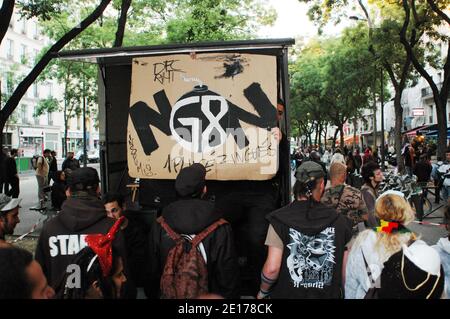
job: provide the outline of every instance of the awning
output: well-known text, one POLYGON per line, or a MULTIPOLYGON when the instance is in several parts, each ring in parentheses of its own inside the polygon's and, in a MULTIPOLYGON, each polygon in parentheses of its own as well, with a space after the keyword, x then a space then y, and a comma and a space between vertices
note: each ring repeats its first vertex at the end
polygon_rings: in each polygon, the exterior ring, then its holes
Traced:
MULTIPOLYGON (((429 138, 437 138, 438 136, 438 130, 432 130, 425 134, 426 137, 429 138)), ((449 139, 450 137, 450 128, 447 128, 447 139, 449 139)))
MULTIPOLYGON (((429 138, 437 138, 438 132, 438 125, 436 124, 431 124, 433 125, 429 125, 419 130, 417 133, 424 135, 429 138)), ((447 128, 447 138, 450 138, 450 128, 447 128)))
POLYGON ((345 138, 344 139, 344 143, 348 145, 349 144, 353 144, 353 142, 358 143, 360 138, 359 134, 358 136, 357 134, 355 138, 354 139, 354 135, 350 135, 352 136, 349 136, 345 138))
POLYGON ((424 125, 417 127, 403 132, 401 133, 407 135, 409 137, 416 136, 417 134, 420 130, 425 128, 429 126, 430 125, 424 125))

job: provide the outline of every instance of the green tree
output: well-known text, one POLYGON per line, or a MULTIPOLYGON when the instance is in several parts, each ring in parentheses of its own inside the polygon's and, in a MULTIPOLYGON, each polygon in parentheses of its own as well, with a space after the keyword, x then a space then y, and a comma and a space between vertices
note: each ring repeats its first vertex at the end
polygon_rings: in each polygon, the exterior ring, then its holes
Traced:
POLYGON ((447 33, 450 22, 450 18, 444 11, 448 6, 448 1, 434 0, 424 0, 420 1, 410 0, 402 0, 402 5, 404 12, 404 18, 403 27, 400 33, 400 40, 406 51, 408 56, 415 68, 428 83, 433 93, 433 98, 436 105, 438 130, 437 156, 444 158, 447 144, 447 103, 450 91, 450 38, 447 33), (443 70, 444 78, 439 88, 437 83, 426 69, 426 64, 438 70, 443 70), (421 51, 414 50, 416 44, 425 35, 424 48, 422 48, 427 50, 426 55, 426 59, 421 59, 420 55, 421 51), (440 53, 436 54, 436 49, 434 48, 436 43, 441 43, 447 46, 446 56, 441 60, 440 53), (407 34, 405 25, 411 25, 411 33, 407 34))
POLYGON ((313 42, 301 51, 300 57, 292 68, 293 72, 291 83, 291 90, 293 97, 292 108, 291 112, 294 116, 293 123, 297 122, 299 126, 307 135, 312 131, 311 126, 320 133, 320 128, 329 122, 337 127, 334 140, 340 131, 340 144, 344 145, 344 124, 359 114, 361 110, 367 107, 371 100, 370 89, 374 80, 374 74, 371 70, 371 55, 367 50, 361 48, 367 48, 367 36, 353 29, 347 29, 341 38, 313 42))
MULTIPOLYGON (((0 111, 0 130, 2 133, 8 119, 17 107, 21 99, 40 74, 50 62, 54 54, 58 52, 68 43, 75 38, 84 30, 101 16, 111 0, 101 0, 99 4, 84 18, 67 32, 60 38, 42 55, 40 59, 32 69, 18 85, 3 107, 0 111)), ((44 19, 55 13, 61 12, 67 2, 56 0, 28 0, 23 2, 22 12, 27 17, 39 17, 44 19)), ((5 0, 0 8, 0 44, 3 39, 11 19, 15 1, 11 0, 5 0)))
MULTIPOLYGON (((413 70, 411 57, 407 55, 401 43, 400 36, 401 32, 411 37, 411 48, 420 61, 424 61, 424 46, 419 37, 414 37, 414 29, 412 23, 404 23, 405 14, 398 2, 375 0, 371 2, 373 6, 368 9, 362 0, 358 0, 357 4, 362 11, 365 17, 365 22, 360 22, 358 27, 362 28, 367 24, 366 30, 369 41, 367 44, 368 49, 375 60, 374 68, 383 68, 387 74, 394 90, 395 128, 394 132, 395 136, 395 148, 400 171, 404 172, 404 163, 401 157, 402 139, 403 117, 403 108, 401 102, 402 94, 405 88, 417 83, 417 74, 413 70), (377 24, 376 26, 370 12, 374 15, 377 13, 377 24)), ((343 9, 350 4, 347 0, 334 1, 330 2, 325 0, 313 0, 310 9, 310 15, 320 27, 330 21, 338 22, 340 18, 346 16, 343 9)), ((386 77, 383 71, 383 77, 386 77)))
POLYGON ((273 23, 276 18, 276 12, 271 8, 267 9, 266 1, 256 0, 177 0, 174 9, 174 14, 168 17, 166 26, 167 42, 176 42, 181 43, 186 42, 224 40, 247 38, 253 36, 256 30, 259 25, 269 25, 273 23))

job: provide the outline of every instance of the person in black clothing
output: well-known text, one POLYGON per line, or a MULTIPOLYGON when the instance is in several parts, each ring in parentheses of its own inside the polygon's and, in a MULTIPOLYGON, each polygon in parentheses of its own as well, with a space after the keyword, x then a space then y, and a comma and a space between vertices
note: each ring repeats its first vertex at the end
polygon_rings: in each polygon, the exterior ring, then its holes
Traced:
POLYGON ((352 236, 352 222, 342 214, 337 213, 335 209, 321 204, 320 200, 324 190, 324 173, 322 167, 313 161, 302 163, 296 174, 297 180, 294 186, 294 193, 296 200, 290 204, 272 213, 268 217, 270 224, 266 239, 266 244, 269 248, 268 256, 261 273, 261 284, 256 298, 261 299, 269 297, 276 298, 311 298, 318 299, 343 297, 342 282, 342 270, 345 248, 352 236))
MULTIPOLYGON (((35 253, 35 257, 42 267, 44 273, 48 279, 50 286, 54 288, 57 294, 64 288, 63 280, 67 272, 72 271, 68 266, 72 263, 75 255, 87 245, 85 239, 87 234, 106 234, 114 224, 114 220, 108 218, 102 202, 98 198, 100 193, 98 172, 93 168, 88 167, 86 168, 81 168, 72 172, 67 181, 68 187, 66 191, 67 199, 62 208, 61 212, 44 224, 39 237, 35 253)), ((117 248, 121 256, 125 256, 125 251, 122 232, 120 230, 113 245, 117 248)), ((127 270, 126 260, 124 257, 124 266, 127 270)))
POLYGON ((146 269, 146 264, 149 259, 148 255, 149 251, 148 236, 142 227, 133 219, 128 216, 125 205, 123 196, 120 193, 108 192, 102 198, 107 214, 107 216, 116 220, 123 216, 124 220, 121 227, 124 237, 130 276, 128 285, 136 285, 136 287, 144 287, 145 283, 146 269))
POLYGON ((73 152, 69 152, 68 151, 67 156, 62 165, 62 169, 63 171, 67 169, 69 169, 73 171, 79 168, 80 168, 80 164, 78 160, 75 157, 74 159, 74 154, 73 152))
POLYGON ((67 198, 66 193, 66 176, 64 172, 62 171, 56 171, 54 182, 52 186, 51 199, 53 208, 58 211, 61 210, 61 207, 63 203, 67 198))
POLYGON ((427 154, 425 153, 420 156, 420 160, 419 161, 415 166, 413 172, 413 174, 417 176, 417 182, 421 184, 421 185, 425 187, 423 190, 424 194, 423 193, 424 197, 427 197, 427 193, 426 184, 430 181, 432 169, 432 166, 430 162, 427 154))
POLYGON ((9 156, 7 155, 4 160, 4 167, 5 171, 4 180, 4 184, 5 194, 13 198, 18 198, 20 192, 19 183, 19 177, 17 169, 15 157, 16 159, 18 151, 17 149, 12 149, 9 156))
POLYGON ((60 299, 121 299, 124 285, 127 281, 124 271, 122 257, 119 253, 112 245, 115 239, 115 235, 120 229, 120 225, 124 219, 118 219, 109 232, 105 235, 87 235, 86 240, 89 247, 83 248, 76 256, 73 261, 73 265, 77 265, 80 269, 79 276, 80 285, 75 285, 71 284, 73 279, 71 274, 67 274, 63 281, 65 283, 65 288, 57 297, 60 299))
MULTIPOLYGON (((175 187, 179 199, 163 209, 162 216, 167 224, 178 234, 191 235, 198 234, 221 218, 221 214, 216 211, 213 203, 203 199, 206 192, 205 178, 206 170, 204 166, 198 163, 182 169, 176 178, 175 187)), ((239 270, 233 240, 232 230, 230 224, 224 224, 206 237, 199 246, 202 251, 202 246, 206 255, 205 261, 207 266, 209 293, 217 294, 226 298, 237 298, 239 294, 239 270)), ((159 223, 155 223, 151 233, 150 246, 151 280, 146 288, 146 294, 152 298, 159 297, 160 278, 170 249, 175 246, 175 242, 171 239, 159 223)))
POLYGON ((56 172, 58 171, 57 164, 57 157, 56 159, 57 154, 55 151, 51 151, 51 159, 49 163, 49 167, 48 182, 50 185, 50 181, 53 180, 53 182, 56 182, 56 172))

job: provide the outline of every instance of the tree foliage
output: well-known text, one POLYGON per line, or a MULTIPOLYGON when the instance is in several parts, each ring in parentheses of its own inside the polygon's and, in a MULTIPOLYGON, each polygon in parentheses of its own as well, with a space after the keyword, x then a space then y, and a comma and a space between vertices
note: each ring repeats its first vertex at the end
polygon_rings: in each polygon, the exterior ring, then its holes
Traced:
POLYGON ((367 35, 359 29, 347 29, 341 38, 319 40, 311 43, 300 52, 300 57, 291 69, 291 89, 292 99, 291 103, 292 125, 297 127, 303 134, 311 134, 311 128, 329 123, 336 126, 341 133, 341 146, 343 142, 343 127, 346 122, 359 115, 361 110, 369 106, 372 98, 371 90, 375 77, 372 64, 373 58, 367 49, 367 35))

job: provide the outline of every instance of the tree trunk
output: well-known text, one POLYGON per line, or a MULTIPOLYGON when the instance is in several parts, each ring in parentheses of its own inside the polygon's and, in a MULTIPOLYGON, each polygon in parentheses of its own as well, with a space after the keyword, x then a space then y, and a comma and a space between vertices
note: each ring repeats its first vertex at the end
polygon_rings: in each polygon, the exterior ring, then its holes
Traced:
POLYGON ((2 132, 9 117, 17 107, 20 101, 29 88, 49 63, 51 60, 63 47, 77 36, 90 25, 99 18, 110 2, 112 0, 102 0, 98 7, 87 17, 80 23, 59 39, 42 57, 39 61, 24 79, 19 84, 0 112, 0 132, 2 132))
POLYGON ((394 98, 395 120, 395 129, 394 133, 395 139, 395 148, 397 164, 398 172, 402 174, 405 172, 405 168, 403 158, 401 154, 402 144, 402 136, 401 132, 403 124, 403 109, 401 105, 401 99, 402 91, 396 93, 394 98))
POLYGON ((320 148, 323 144, 322 143, 322 134, 321 134, 323 130, 323 126, 322 123, 320 123, 318 131, 318 143, 320 148))
POLYGON ((2 7, 1 5, 0 12, 0 45, 9 27, 9 23, 12 17, 13 12, 15 4, 15 0, 3 0, 2 7))
POLYGON ((319 123, 316 123, 315 128, 315 134, 314 145, 317 145, 318 143, 319 126, 319 123))
POLYGON ((120 17, 119 15, 117 30, 115 36, 115 41, 113 47, 121 47, 123 43, 124 34, 126 25, 127 18, 127 14, 129 10, 131 3, 132 0, 122 0, 121 6, 120 17))
POLYGON ((446 105, 447 101, 447 98, 442 99, 442 97, 438 98, 440 99, 435 99, 437 114, 438 135, 437 146, 438 144, 437 152, 437 156, 445 160, 445 155, 448 144, 447 143, 447 109, 446 105))
POLYGON ((343 150, 344 144, 344 135, 343 124, 339 125, 341 126, 338 126, 340 133, 340 146, 341 150, 343 150))
MULTIPOLYGON (((64 104, 64 138, 63 151, 63 155, 65 159, 67 156, 67 150, 68 152, 67 143, 68 124, 67 111, 67 100, 66 95, 65 93, 64 104)), ((67 88, 67 85, 66 86, 67 88)))
POLYGON ((353 121, 354 128, 353 141, 353 149, 357 148, 356 147, 356 135, 358 127, 357 122, 356 116, 353 121))
POLYGON ((333 139, 333 146, 332 144, 333 151, 336 147, 336 145, 337 135, 339 131, 339 130, 340 129, 336 128, 333 139))

